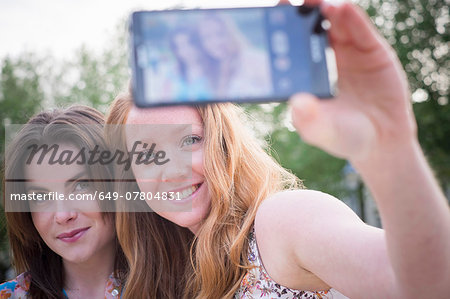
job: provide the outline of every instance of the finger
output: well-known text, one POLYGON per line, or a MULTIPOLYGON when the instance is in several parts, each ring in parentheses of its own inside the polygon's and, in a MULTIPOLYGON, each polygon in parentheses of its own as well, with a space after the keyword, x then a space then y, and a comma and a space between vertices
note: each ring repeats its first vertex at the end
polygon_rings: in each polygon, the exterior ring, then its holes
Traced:
POLYGON ((335 43, 350 43, 359 50, 366 51, 373 49, 381 44, 383 40, 379 34, 366 13, 360 8, 350 3, 344 3, 338 6, 334 6, 327 3, 322 3, 322 12, 327 17, 331 24, 331 27, 329 31, 330 39, 335 43))
POLYGON ((319 5, 324 1, 320 0, 281 0, 277 3, 280 4, 285 4, 302 5, 310 5, 312 6, 319 5))

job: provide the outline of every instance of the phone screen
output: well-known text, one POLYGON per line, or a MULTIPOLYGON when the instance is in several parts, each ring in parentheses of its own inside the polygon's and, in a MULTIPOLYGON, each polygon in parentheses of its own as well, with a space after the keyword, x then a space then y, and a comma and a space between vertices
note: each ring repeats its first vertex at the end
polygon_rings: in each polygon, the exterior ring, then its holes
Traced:
POLYGON ((299 14, 298 7, 286 5, 273 7, 249 8, 136 12, 132 16, 131 37, 133 80, 133 95, 138 106, 153 106, 178 103, 231 101, 244 102, 261 102, 286 99, 294 93, 300 91, 311 92, 321 97, 331 97, 332 90, 327 70, 326 53, 328 46, 325 32, 314 33, 314 28, 319 20, 319 9, 312 10, 307 14, 299 14))

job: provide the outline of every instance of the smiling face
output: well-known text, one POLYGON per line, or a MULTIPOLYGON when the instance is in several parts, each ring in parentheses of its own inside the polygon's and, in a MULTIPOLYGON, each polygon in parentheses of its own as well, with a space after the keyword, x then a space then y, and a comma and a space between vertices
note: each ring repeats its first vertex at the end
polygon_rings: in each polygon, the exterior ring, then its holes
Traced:
MULTIPOLYGON (((146 194, 161 195, 165 192, 173 192, 175 198, 180 200, 146 200, 150 207, 161 216, 181 226, 189 228, 192 232, 196 233, 209 212, 211 201, 204 175, 203 160, 204 134, 202 121, 198 112, 195 108, 183 106, 169 107, 147 109, 140 109, 133 107, 128 115, 126 133, 128 150, 130 151, 137 140, 149 144, 155 144, 156 151, 164 151, 169 162, 163 165, 148 164, 150 165, 132 163, 132 169, 141 192, 146 194), (157 125, 138 128, 138 124, 157 125)), ((149 153, 145 149, 141 148, 140 152, 149 153)))
MULTIPOLYGON (((100 258, 111 255, 115 249, 115 233, 113 223, 101 213, 97 201, 48 201, 31 201, 30 204, 32 220, 36 229, 47 246, 57 254, 65 261, 79 264, 88 262, 95 258, 100 258)), ((41 165, 37 165, 37 161, 25 166, 24 172, 26 179, 25 187, 28 194, 48 194, 52 192, 64 194, 65 198, 76 195, 80 196, 89 194, 95 191, 92 184, 89 180, 89 176, 85 166, 74 163, 70 165, 49 164, 49 154, 47 154, 41 165)), ((77 154, 78 149, 70 145, 60 145, 60 151, 69 150, 77 154)))

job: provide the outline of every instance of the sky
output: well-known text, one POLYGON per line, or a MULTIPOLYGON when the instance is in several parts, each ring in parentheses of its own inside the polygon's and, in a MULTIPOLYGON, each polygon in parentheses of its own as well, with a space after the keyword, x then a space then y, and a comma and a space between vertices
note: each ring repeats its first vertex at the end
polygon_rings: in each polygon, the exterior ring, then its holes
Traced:
POLYGON ((278 2, 277 0, 148 0, 42 0, 0 0, 0 60, 7 55, 15 57, 26 51, 43 54, 49 54, 61 59, 68 58, 83 44, 93 49, 101 49, 116 31, 118 24, 127 18, 131 11, 140 9, 153 10, 165 9, 180 5, 191 8, 196 7, 212 7, 253 6, 264 5, 271 6, 278 2))

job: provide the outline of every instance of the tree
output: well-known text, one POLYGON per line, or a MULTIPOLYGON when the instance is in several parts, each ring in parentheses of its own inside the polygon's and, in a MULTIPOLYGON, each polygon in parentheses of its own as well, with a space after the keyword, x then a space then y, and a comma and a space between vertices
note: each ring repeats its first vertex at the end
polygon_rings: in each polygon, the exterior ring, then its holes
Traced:
POLYGON ((91 106, 105 113, 110 103, 119 92, 127 90, 129 78, 128 67, 126 33, 125 22, 120 22, 116 29, 116 34, 99 54, 85 46, 81 46, 74 56, 74 60, 65 62, 58 71, 53 84, 53 96, 56 104, 66 106, 70 104, 83 104, 91 106))
POLYGON ((253 120, 254 124, 253 130, 256 132, 257 137, 264 138, 268 145, 267 152, 273 156, 282 166, 292 171, 295 175, 301 179, 306 187, 310 189, 314 189, 329 193, 339 198, 343 198, 349 193, 342 180, 342 171, 347 161, 332 156, 317 148, 309 145, 302 141, 290 122, 286 103, 272 103, 259 105, 251 104, 242 105, 253 120))
POLYGON ((449 49, 448 45, 449 39, 449 1, 435 0, 361 0, 360 5, 366 9, 379 29, 394 48, 407 74, 412 94, 413 106, 418 125, 419 140, 429 161, 442 185, 448 188, 450 184, 450 107, 448 103, 450 63, 448 56, 449 49))

